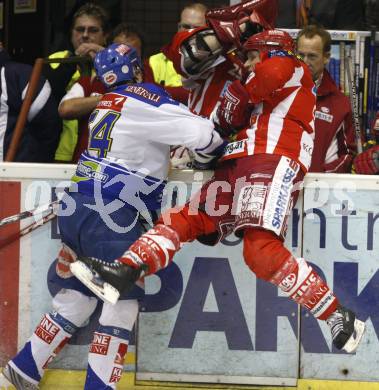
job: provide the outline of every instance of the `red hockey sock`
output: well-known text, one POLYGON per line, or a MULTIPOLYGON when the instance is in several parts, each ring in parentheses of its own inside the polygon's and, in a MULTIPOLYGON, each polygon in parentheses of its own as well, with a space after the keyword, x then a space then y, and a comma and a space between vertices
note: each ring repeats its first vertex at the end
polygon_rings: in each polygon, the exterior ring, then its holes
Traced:
POLYGON ((135 268, 146 267, 145 275, 156 273, 159 270, 168 266, 172 260, 173 256, 180 247, 179 237, 176 231, 169 227, 161 224, 158 224, 140 237, 136 242, 132 244, 128 251, 118 260, 135 268))
POLYGON ((338 305, 337 299, 327 285, 310 265, 302 258, 294 258, 291 254, 284 246, 282 241, 273 233, 269 231, 256 229, 247 229, 244 235, 244 254, 245 260, 248 265, 259 278, 269 281, 277 286, 289 297, 302 306, 306 308, 317 318, 325 321, 333 311, 334 312, 338 305))
POLYGON ((169 219, 165 214, 160 218, 154 228, 141 236, 124 254, 119 261, 136 268, 147 267, 145 275, 153 274, 170 264, 176 252, 180 249, 181 243, 192 241, 199 235, 208 234, 215 231, 215 227, 212 221, 204 212, 200 211, 197 213, 189 213, 189 209, 186 205, 182 210, 169 210, 169 219), (165 222, 169 220, 169 224, 165 222))

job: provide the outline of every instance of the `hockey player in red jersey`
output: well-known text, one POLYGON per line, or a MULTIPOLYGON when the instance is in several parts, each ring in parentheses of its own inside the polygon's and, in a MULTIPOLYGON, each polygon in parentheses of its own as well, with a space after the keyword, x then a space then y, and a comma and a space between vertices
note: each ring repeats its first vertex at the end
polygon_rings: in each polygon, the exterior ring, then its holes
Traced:
POLYGON ((113 301, 122 290, 130 288, 136 279, 135 271, 139 270, 140 275, 151 275, 171 263, 174 255, 184 243, 198 239, 213 244, 232 231, 243 236, 245 262, 257 277, 272 283, 280 288, 284 294, 308 310, 318 319, 326 321, 330 327, 334 345, 348 352, 355 352, 364 332, 364 323, 358 320, 353 312, 341 306, 337 298, 313 268, 302 258, 295 258, 283 245, 288 215, 296 201, 299 186, 310 164, 313 145, 313 114, 316 100, 315 87, 309 70, 305 64, 293 54, 293 41, 287 33, 275 29, 254 35, 244 45, 248 58, 245 64, 250 74, 244 87, 237 82, 230 86, 218 111, 221 121, 232 126, 240 105, 252 105, 253 111, 248 128, 239 132, 239 140, 229 144, 212 180, 201 189, 199 196, 180 209, 171 210, 162 216, 154 227, 138 239, 123 256, 110 265, 93 258, 82 258, 76 263, 76 275, 89 287, 102 288, 102 299, 113 301))
POLYGON ((206 14, 206 19, 209 26, 176 33, 170 45, 166 49, 165 54, 172 61, 177 72, 184 78, 183 86, 190 90, 189 101, 189 108, 198 115, 209 117, 217 104, 221 99, 227 87, 232 81, 243 77, 244 70, 243 63, 233 49, 240 49, 243 42, 253 34, 273 26, 276 18, 277 0, 251 0, 228 7, 210 10, 206 14))
MULTIPOLYGON (((183 76, 183 86, 189 90, 188 106, 193 112, 202 116, 209 117, 214 113, 228 85, 235 80, 242 79, 246 76, 243 64, 238 54, 242 44, 249 36, 264 29, 272 28, 276 19, 277 7, 277 0, 250 0, 232 6, 211 10, 206 13, 207 26, 177 33, 170 44, 165 49, 165 55, 172 61, 177 72, 183 76)), ((185 147, 176 148, 171 161, 175 167, 191 166, 191 157, 185 147)))

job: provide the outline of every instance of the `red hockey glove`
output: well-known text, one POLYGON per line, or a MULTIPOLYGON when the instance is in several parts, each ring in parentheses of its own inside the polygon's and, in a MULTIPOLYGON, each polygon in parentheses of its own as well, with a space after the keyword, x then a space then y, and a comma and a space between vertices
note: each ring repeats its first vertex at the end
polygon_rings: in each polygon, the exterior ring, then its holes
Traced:
POLYGON ((248 125, 253 105, 249 101, 249 94, 238 79, 230 84, 224 94, 217 111, 217 116, 219 124, 223 131, 223 135, 227 136, 248 125))
POLYGON ((249 0, 234 5, 210 10, 206 13, 206 19, 208 23, 213 29, 217 37, 226 52, 233 47, 242 48, 243 41, 253 34, 265 29, 271 29, 273 22, 276 17, 277 0, 249 0), (265 11, 269 8, 269 12, 265 11))
POLYGON ((357 155, 354 160, 353 164, 353 168, 357 174, 379 174, 379 145, 376 145, 365 151, 357 155))

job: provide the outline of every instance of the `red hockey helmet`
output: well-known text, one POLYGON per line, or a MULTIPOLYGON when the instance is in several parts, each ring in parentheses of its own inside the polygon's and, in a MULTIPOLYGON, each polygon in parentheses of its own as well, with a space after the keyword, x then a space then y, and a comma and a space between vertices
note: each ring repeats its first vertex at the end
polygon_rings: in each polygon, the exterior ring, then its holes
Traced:
POLYGON ((295 52, 295 42, 287 32, 280 30, 268 30, 256 34, 250 37, 245 43, 243 47, 245 51, 250 51, 255 50, 259 51, 261 56, 271 51, 276 50, 282 50, 291 52, 295 52))

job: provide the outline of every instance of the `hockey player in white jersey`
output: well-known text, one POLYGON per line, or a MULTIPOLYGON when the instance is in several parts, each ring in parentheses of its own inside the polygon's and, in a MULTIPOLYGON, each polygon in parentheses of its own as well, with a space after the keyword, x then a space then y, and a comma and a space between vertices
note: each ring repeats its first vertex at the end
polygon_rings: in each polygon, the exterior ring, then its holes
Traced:
MULTIPOLYGON (((221 153, 225 143, 214 129, 211 121, 192 114, 185 106, 175 101, 159 86, 141 83, 141 62, 134 49, 126 45, 113 44, 96 55, 95 64, 97 74, 107 87, 107 92, 89 118, 90 137, 88 149, 80 157, 70 190, 64 196, 58 221, 63 245, 57 258, 55 273, 51 281, 62 287, 52 301, 53 310, 45 314, 35 331, 20 352, 7 363, 0 381, 0 387, 12 384, 18 389, 37 389, 46 367, 70 339, 77 329, 85 325, 98 304, 98 298, 70 273, 70 265, 79 256, 97 256, 109 262, 118 257, 143 233, 139 217, 142 212, 146 218, 150 212, 160 208, 162 193, 167 179, 170 145, 183 144, 198 154, 199 162, 207 162, 221 153)), ((121 376, 124 358, 128 349, 129 337, 138 314, 138 300, 143 294, 143 280, 139 280, 133 290, 123 297, 114 305, 104 302, 98 326, 89 349, 87 375, 84 389, 89 390, 114 389, 121 376)))

